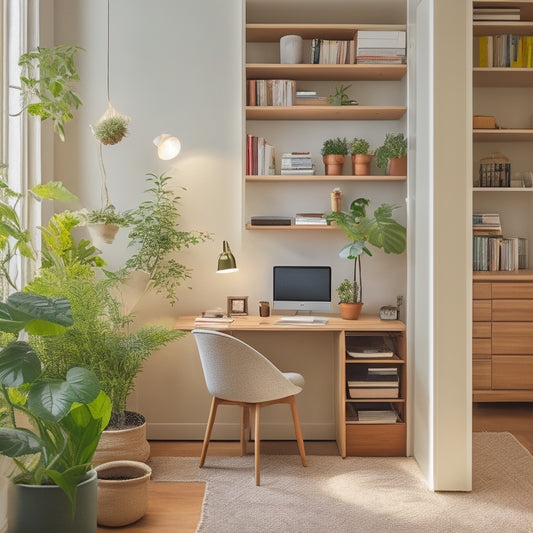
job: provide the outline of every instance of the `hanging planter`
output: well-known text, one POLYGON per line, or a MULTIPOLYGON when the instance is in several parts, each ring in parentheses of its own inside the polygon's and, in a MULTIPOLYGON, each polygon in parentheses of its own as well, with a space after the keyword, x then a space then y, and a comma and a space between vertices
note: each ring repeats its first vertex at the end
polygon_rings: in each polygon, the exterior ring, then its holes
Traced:
POLYGON ((128 116, 120 114, 108 101, 108 108, 104 114, 100 118, 93 128, 93 132, 96 138, 104 145, 113 145, 119 143, 128 133, 128 127, 130 120, 128 116))
POLYGON ((90 233, 93 241, 101 240, 107 244, 112 244, 118 231, 120 227, 116 224, 102 223, 95 224, 91 224, 87 227, 90 233))

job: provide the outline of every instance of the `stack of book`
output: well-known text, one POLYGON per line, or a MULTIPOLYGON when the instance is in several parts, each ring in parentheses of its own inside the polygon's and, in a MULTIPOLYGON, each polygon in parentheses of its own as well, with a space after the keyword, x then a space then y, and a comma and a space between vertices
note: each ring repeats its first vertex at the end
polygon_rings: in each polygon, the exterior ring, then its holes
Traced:
POLYGON ((320 97, 317 95, 317 91, 296 91, 295 105, 328 105, 328 101, 327 97, 320 97))
POLYGON ((314 166, 312 162, 310 152, 292 152, 288 153, 283 153, 281 159, 281 175, 311 175, 315 173, 314 166))
POLYGON ((379 347, 370 346, 364 347, 363 346, 359 347, 347 348, 347 355, 353 358, 360 359, 371 359, 377 358, 381 359, 390 358, 394 357, 394 353, 386 347, 379 347))
POLYGON ((355 44, 354 40, 331 40, 315 38, 311 40, 310 62, 312 64, 351 64, 355 63, 355 44))
POLYGON ((399 382, 398 369, 395 367, 362 367, 357 364, 357 368, 351 369, 348 373, 347 384, 350 398, 354 399, 373 398, 398 398, 399 394, 399 382))
POLYGON ((477 180, 474 180, 474 186, 481 187, 511 187, 511 165, 509 159, 505 155, 498 153, 492 153, 480 159, 479 172, 477 180))
POLYGON ((296 213, 294 220, 295 225, 318 225, 325 226, 327 225, 327 221, 324 217, 323 213, 296 213))
POLYGON ((500 67, 523 68, 531 68, 533 65, 533 36, 529 35, 507 34, 492 35, 478 36, 474 43, 474 56, 477 57, 477 67, 500 67))
POLYGON ((357 32, 357 43, 356 62, 359 64, 401 64, 406 62, 406 31, 371 31, 361 30, 357 32))
POLYGON ((294 105, 296 97, 296 82, 293 80, 277 79, 259 80, 247 80, 247 106, 290 106, 294 105))
POLYGON ((356 403, 348 402, 346 405, 346 420, 351 422, 360 423, 395 423, 400 419, 399 414, 392 404, 383 402, 375 403, 356 403))
POLYGON ((275 175, 275 148, 267 142, 265 138, 247 134, 246 157, 246 175, 275 175))
POLYGON ((498 21, 520 21, 520 8, 514 7, 473 7, 473 20, 498 21))

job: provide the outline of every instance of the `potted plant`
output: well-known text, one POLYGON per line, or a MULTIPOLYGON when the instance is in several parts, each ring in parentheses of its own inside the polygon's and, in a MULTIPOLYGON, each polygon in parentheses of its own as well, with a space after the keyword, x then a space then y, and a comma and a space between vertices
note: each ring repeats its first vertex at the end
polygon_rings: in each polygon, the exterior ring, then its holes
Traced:
POLYGON ((357 282, 346 279, 335 289, 339 298, 339 309, 341 318, 349 320, 355 320, 359 318, 363 304, 358 299, 359 287, 357 282))
POLYGON ((325 166, 325 171, 326 175, 342 175, 343 167, 348 150, 348 144, 346 138, 337 137, 325 140, 322 147, 321 152, 325 166))
POLYGON ((407 141, 405 138, 403 133, 395 134, 387 133, 385 139, 384 144, 375 150, 376 163, 378 167, 386 169, 387 175, 405 176, 407 172, 407 141))
POLYGON ((351 203, 349 212, 333 212, 325 217, 328 221, 335 221, 339 227, 344 229, 349 242, 346 246, 341 249, 339 256, 347 259, 354 260, 353 281, 357 283, 358 291, 355 301, 362 302, 362 292, 361 257, 362 253, 373 256, 367 245, 369 244, 388 253, 401 254, 406 248, 406 228, 391 217, 396 206, 384 203, 377 207, 371 217, 366 215, 366 208, 370 203, 368 199, 358 198, 351 203))
POLYGON ((350 151, 352 158, 352 174, 359 176, 370 175, 370 167, 373 157, 373 152, 370 148, 368 141, 362 138, 354 138, 349 145, 350 151))
POLYGON ((335 94, 328 96, 328 101, 329 105, 334 105, 338 106, 343 105, 358 105, 358 102, 356 100, 350 99, 346 92, 352 85, 345 86, 341 84, 340 86, 335 86, 335 94))
MULTIPOLYGON (((91 461, 101 435, 109 420, 111 409, 110 400, 102 390, 94 373, 87 369, 79 367, 70 368, 64 380, 50 380, 42 377, 41 363, 36 353, 26 341, 12 340, 0 352, 0 400, 4 414, 0 431, 0 454, 14 459, 14 467, 9 474, 14 484, 9 493, 8 514, 10 531, 61 531, 67 533, 94 533, 96 529, 96 473, 92 468, 91 461), (21 423, 17 414, 24 416, 21 423)), ((30 333, 55 336, 64 332, 73 322, 69 301, 64 298, 53 299, 18 292, 9 296, 5 302, 0 302, 0 330, 14 337, 23 329, 30 333)))
POLYGON ((120 227, 128 227, 131 221, 131 216, 130 211, 121 212, 117 211, 114 205, 109 204, 98 210, 86 211, 88 210, 82 210, 75 213, 80 219, 81 223, 87 225, 92 237, 96 240, 98 237, 102 239, 104 243, 108 244, 112 243, 120 227))

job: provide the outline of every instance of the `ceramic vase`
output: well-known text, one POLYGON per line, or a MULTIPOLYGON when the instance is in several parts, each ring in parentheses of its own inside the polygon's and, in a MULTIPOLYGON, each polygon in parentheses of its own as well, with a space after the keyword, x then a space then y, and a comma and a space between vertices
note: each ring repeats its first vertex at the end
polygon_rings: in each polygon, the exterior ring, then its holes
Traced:
POLYGON ((287 35, 280 38, 280 63, 285 64, 298 64, 303 62, 303 41, 302 37, 295 35, 287 35))

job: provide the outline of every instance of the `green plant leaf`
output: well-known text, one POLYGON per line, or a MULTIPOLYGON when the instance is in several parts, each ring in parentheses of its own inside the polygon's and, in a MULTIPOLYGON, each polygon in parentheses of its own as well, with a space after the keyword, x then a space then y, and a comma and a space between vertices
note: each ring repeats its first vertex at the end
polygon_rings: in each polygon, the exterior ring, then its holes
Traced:
POLYGON ((28 343, 21 341, 16 341, 11 343, 0 352, 0 383, 7 387, 17 387, 24 384, 33 382, 41 373, 41 364, 37 355, 28 343))
POLYGON ((35 186, 30 189, 31 192, 41 198, 62 201, 75 201, 79 199, 73 194, 65 187, 61 181, 50 181, 45 184, 40 184, 35 186))
POLYGON ((63 418, 69 411, 74 400, 68 383, 58 380, 48 380, 36 383, 31 388, 29 392, 27 401, 28 407, 34 415, 47 421, 57 422, 63 418))
POLYGON ((82 367, 74 367, 69 369, 66 376, 66 380, 70 387, 70 391, 74 401, 84 404, 87 404, 91 402, 97 397, 100 390, 100 385, 98 380, 92 371, 82 367))
POLYGON ((5 303, 9 308, 12 316, 16 319, 29 322, 36 319, 44 322, 48 322, 61 325, 67 327, 73 325, 73 320, 71 308, 69 300, 63 297, 54 298, 33 294, 18 292, 10 295, 5 303))
POLYGON ((34 433, 29 430, 21 428, 0 428, 0 454, 10 457, 17 457, 37 453, 42 451, 43 443, 34 433))

